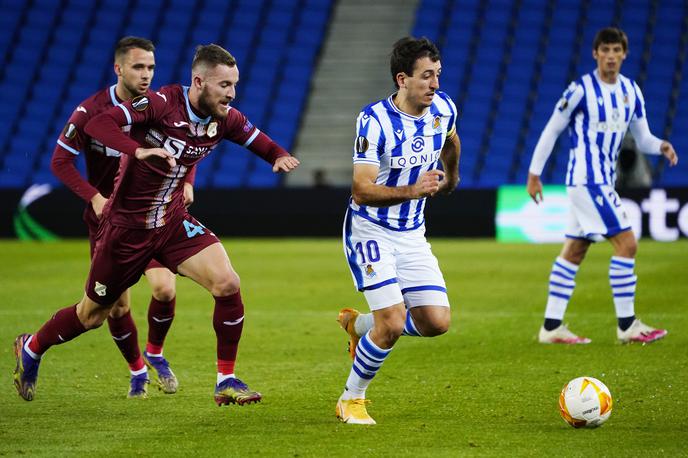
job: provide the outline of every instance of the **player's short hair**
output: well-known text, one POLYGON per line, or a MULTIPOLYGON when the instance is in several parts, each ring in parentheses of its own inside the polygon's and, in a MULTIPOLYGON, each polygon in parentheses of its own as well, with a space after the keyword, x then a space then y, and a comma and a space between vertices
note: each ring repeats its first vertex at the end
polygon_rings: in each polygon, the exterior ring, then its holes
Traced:
POLYGON ((614 44, 619 43, 622 45, 624 52, 628 52, 628 40, 627 36, 620 28, 614 27, 607 27, 602 29, 597 32, 593 41, 593 50, 597 50, 600 45, 605 44, 614 44))
POLYGON ((151 52, 155 52, 155 47, 152 41, 145 38, 138 37, 132 36, 128 36, 119 40, 116 45, 114 54, 115 60, 117 60, 125 55, 129 50, 134 49, 140 49, 151 52))
POLYGON ((431 61, 436 62, 440 60, 440 53, 435 44, 425 37, 417 38, 408 36, 399 40, 395 43, 391 54, 390 65, 393 80, 396 87, 399 88, 396 78, 397 74, 402 72, 412 77, 415 62, 420 58, 429 57, 431 61))
POLYGON ((207 45, 201 45, 197 46, 192 63, 192 71, 196 69, 199 65, 204 65, 210 68, 214 68, 218 65, 225 65, 229 67, 233 67, 236 66, 236 60, 229 52, 222 47, 216 44, 209 44, 207 45))

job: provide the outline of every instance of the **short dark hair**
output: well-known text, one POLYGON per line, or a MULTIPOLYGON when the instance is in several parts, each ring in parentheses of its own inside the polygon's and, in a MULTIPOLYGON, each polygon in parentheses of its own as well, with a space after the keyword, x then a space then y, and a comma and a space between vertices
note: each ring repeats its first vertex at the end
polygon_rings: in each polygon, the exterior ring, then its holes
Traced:
POLYGON ((597 50, 600 45, 605 44, 614 44, 619 43, 622 45, 624 52, 628 52, 628 40, 627 36, 620 28, 614 27, 607 27, 602 29, 597 32, 593 41, 593 50, 597 50))
POLYGON ((132 36, 128 36, 119 40, 116 45, 114 54, 115 60, 119 59, 119 58, 124 56, 129 50, 134 49, 140 49, 151 52, 155 52, 155 47, 151 40, 144 38, 132 36))
POLYGON ((192 63, 192 70, 194 69, 199 65, 205 64, 212 68, 218 65, 225 65, 229 67, 233 67, 236 66, 236 60, 227 50, 216 44, 209 44, 207 45, 201 45, 197 46, 192 63))
POLYGON ((412 77, 415 62, 420 58, 429 57, 431 61, 436 62, 440 60, 440 53, 435 44, 425 37, 418 38, 407 36, 397 41, 394 45, 391 55, 390 64, 391 72, 394 83, 397 88, 399 87, 396 79, 396 75, 402 72, 412 77))

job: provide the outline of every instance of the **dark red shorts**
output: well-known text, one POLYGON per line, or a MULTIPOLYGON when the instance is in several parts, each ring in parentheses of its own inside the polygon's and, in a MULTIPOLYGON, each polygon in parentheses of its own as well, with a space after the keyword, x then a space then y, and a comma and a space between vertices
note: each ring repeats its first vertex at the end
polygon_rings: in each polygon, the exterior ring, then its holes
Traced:
MULTIPOLYGON (((83 215, 83 219, 87 226, 90 246, 90 256, 92 260, 96 244, 96 239, 100 222, 93 209, 92 205, 89 204, 85 209, 83 215)), ((155 259, 152 259, 146 267, 146 271, 153 268, 165 268, 162 264, 155 259)))
POLYGON ((107 219, 102 222, 95 238, 95 246, 88 279, 85 287, 87 296, 98 304, 107 305, 114 303, 126 289, 137 283, 153 258, 157 259, 161 265, 176 273, 179 265, 208 246, 219 242, 218 237, 187 213, 182 220, 169 223, 161 228, 153 229, 135 229, 113 226, 107 219))

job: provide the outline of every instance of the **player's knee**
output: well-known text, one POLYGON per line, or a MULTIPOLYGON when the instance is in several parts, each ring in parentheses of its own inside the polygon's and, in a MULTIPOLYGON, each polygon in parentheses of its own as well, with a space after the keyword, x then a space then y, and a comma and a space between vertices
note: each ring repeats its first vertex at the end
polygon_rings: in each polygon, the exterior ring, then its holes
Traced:
POLYGON ((211 292, 213 296, 219 297, 223 297, 228 296, 234 294, 240 290, 240 280, 239 276, 233 273, 222 276, 215 281, 214 281, 211 287, 211 292))
POLYGON ((157 301, 162 302, 169 302, 173 300, 176 296, 176 288, 174 280, 170 282, 166 281, 158 284, 153 285, 152 291, 152 295, 157 301))
POLYGON ((421 327, 421 331, 423 336, 428 337, 432 337, 441 335, 445 333, 449 330, 451 319, 450 314, 446 313, 441 316, 434 317, 424 323, 421 327))

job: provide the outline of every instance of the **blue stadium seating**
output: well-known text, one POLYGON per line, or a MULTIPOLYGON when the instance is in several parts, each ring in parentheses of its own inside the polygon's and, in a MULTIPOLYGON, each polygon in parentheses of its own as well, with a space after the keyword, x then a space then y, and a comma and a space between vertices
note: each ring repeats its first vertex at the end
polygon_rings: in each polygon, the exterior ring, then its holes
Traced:
MULTIPOLYGON (((56 182, 48 167, 56 139, 75 106, 94 92, 113 83, 112 50, 117 39, 126 35, 148 36, 156 45, 156 64, 155 87, 178 82, 188 84, 190 63, 196 45, 214 42, 226 47, 237 59, 241 75, 235 107, 248 115, 252 122, 271 135, 289 150, 293 145, 315 63, 333 7, 333 0, 130 0, 126 9, 120 0, 35 0, 28 2, 0 1, 0 94, 0 117, 5 127, 0 133, 0 188, 26 187, 35 182, 56 182)), ((280 184, 281 177, 273 174, 264 162, 239 146, 224 143, 198 167, 196 183, 200 187, 274 187, 280 184)))
MULTIPOLYGON (((24 187, 39 181, 55 182, 49 171, 49 160, 56 138, 76 104, 96 91, 114 82, 111 51, 117 38, 126 35, 148 36, 157 44, 155 86, 187 81, 195 44, 217 42, 233 52, 242 75, 234 106, 288 149, 294 144, 309 88, 316 61, 333 8, 334 0, 130 0, 126 9, 119 0, 34 0, 27 2, 0 0, 0 117, 5 127, 0 133, 0 188, 24 187)), ((688 125, 688 80, 682 77, 688 73, 688 8, 683 0, 585 0, 420 0, 412 33, 417 36, 427 36, 439 44, 443 57, 442 87, 460 106, 458 123, 463 145, 461 164, 462 187, 484 187, 524 182, 532 150, 559 97, 571 80, 594 68, 590 47, 596 29, 616 23, 628 33, 630 50, 622 71, 636 80, 645 94, 649 124, 656 135, 670 138, 680 155, 688 152, 688 138, 681 127, 688 125)), ((225 142, 198 167, 196 185, 202 187, 280 186, 280 177, 271 173, 267 164, 239 146, 225 142)), ((651 160, 656 186, 688 186, 688 160, 671 169, 655 158, 651 160)), ((561 138, 542 176, 545 182, 561 183, 568 158, 566 139, 561 138)))
MULTIPOLYGON (((459 105, 459 130, 462 141, 461 174, 463 187, 488 187, 508 183, 524 183, 532 151, 557 101, 571 80, 594 69, 595 63, 591 57, 591 45, 595 32, 604 26, 619 25, 628 33, 630 51, 622 71, 637 81, 645 95, 649 123, 655 135, 671 139, 679 153, 688 151, 688 136, 677 127, 688 125, 688 104, 678 102, 688 94, 688 82, 681 77, 688 72, 686 57, 688 42, 688 10, 681 0, 646 1, 642 0, 602 0, 590 1, 568 0, 421 0, 412 34, 432 38, 441 47, 443 68, 441 86, 459 105)), ((657 186, 688 186, 688 161, 683 161, 675 168, 666 167, 657 159, 652 162, 657 186)), ((568 149, 565 138, 560 138, 543 174, 544 182, 561 183, 568 159, 568 149)))

